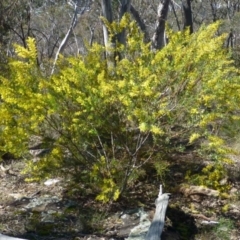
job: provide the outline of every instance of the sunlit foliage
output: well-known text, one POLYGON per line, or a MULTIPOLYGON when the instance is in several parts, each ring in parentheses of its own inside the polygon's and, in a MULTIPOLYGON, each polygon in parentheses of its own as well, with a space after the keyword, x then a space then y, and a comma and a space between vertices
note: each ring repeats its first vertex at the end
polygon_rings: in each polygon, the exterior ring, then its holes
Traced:
MULTIPOLYGON (((7 78, 2 77, 0 89, 1 97, 0 120, 2 144, 2 150, 11 152, 18 156, 27 156, 29 138, 34 135, 53 140, 52 150, 47 156, 36 162, 28 161, 26 172, 31 173, 31 179, 36 180, 54 173, 59 173, 71 176, 73 180, 79 182, 79 186, 97 193, 97 199, 105 202, 117 199, 129 185, 133 184, 139 177, 145 174, 144 166, 147 162, 158 167, 162 158, 167 165, 164 156, 176 150, 172 145, 173 141, 184 140, 186 145, 198 145, 207 158, 221 164, 230 150, 225 145, 226 134, 221 134, 226 126, 239 119, 238 110, 240 101, 239 76, 223 46, 226 35, 216 36, 219 23, 203 27, 197 32, 190 35, 188 31, 175 33, 168 29, 169 44, 159 52, 152 52, 149 46, 142 41, 143 37, 134 22, 129 23, 128 17, 124 17, 119 26, 127 27, 128 33, 126 45, 116 46, 115 50, 121 58, 117 57, 114 67, 107 64, 104 46, 95 44, 86 55, 59 60, 59 72, 48 78, 42 76, 36 64, 36 51, 34 39, 28 39, 28 49, 17 46, 18 59, 12 59, 10 63, 11 75, 7 78)), ((117 30, 116 22, 109 29, 117 30)))

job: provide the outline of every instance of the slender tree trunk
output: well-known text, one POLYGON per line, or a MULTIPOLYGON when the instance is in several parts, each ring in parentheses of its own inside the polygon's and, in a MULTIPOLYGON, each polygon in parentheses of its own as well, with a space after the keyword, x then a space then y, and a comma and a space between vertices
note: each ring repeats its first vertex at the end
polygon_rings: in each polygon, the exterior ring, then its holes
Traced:
MULTIPOLYGON (((120 44, 125 44, 126 40, 126 34, 125 30, 115 36, 113 36, 110 40, 109 32, 106 25, 104 24, 103 23, 103 28, 104 42, 106 49, 106 57, 108 61, 108 65, 110 66, 114 66, 116 64, 116 60, 117 56, 120 60, 121 57, 119 53, 115 50, 117 42, 122 43, 120 44)), ((103 17, 110 23, 112 23, 113 19, 113 15, 112 11, 111 0, 101 0, 101 2, 103 17)), ((120 8, 119 17, 119 22, 125 13, 130 11, 131 1, 132 0, 121 0, 120 3, 121 4, 120 8)))
POLYGON ((213 18, 213 22, 217 21, 217 17, 216 2, 214 1, 210 1, 210 4, 213 18))
POLYGON ((190 33, 193 33, 193 22, 192 15, 191 0, 182 0, 183 15, 184 23, 184 29, 188 27, 189 27, 190 31, 190 33))
MULTIPOLYGON (((131 1, 132 0, 121 0, 121 6, 119 16, 119 21, 121 20, 125 13, 129 12, 130 11, 131 1)), ((118 37, 118 42, 122 44, 125 44, 126 42, 126 32, 124 29, 120 34, 119 32, 117 39, 118 37)))
POLYGON ((181 30, 180 25, 177 14, 176 13, 175 9, 174 2, 171 0, 171 3, 170 1, 172 9, 175 17, 178 28, 179 32, 181 30))
POLYGON ((80 2, 79 0, 73 5, 74 7, 74 12, 70 26, 65 36, 61 42, 59 47, 56 53, 53 65, 51 74, 53 74, 55 70, 55 68, 59 55, 65 48, 72 33, 78 22, 79 15, 81 15, 85 12, 85 8, 83 8, 80 10, 79 11, 80 6, 80 2))
POLYGON ((150 42, 150 37, 147 30, 146 26, 144 22, 141 18, 139 12, 135 9, 133 5, 130 6, 130 11, 132 15, 138 24, 140 28, 144 34, 144 41, 146 42, 150 42))
POLYGON ((89 27, 90 31, 90 36, 89 45, 91 48, 93 43, 94 37, 94 30, 95 30, 93 27, 89 27))
MULTIPOLYGON (((112 8, 111 4, 111 0, 101 0, 101 4, 103 16, 109 23, 112 23, 113 19, 112 8)), ((106 48, 107 46, 108 48, 109 44, 111 45, 111 43, 109 43, 110 39, 109 36, 109 32, 106 25, 104 24, 103 23, 103 28, 104 44, 106 48)))
POLYGON ((233 48, 234 44, 234 37, 235 37, 234 33, 232 29, 230 29, 230 31, 227 41, 227 47, 229 48, 233 48))
MULTIPOLYGON (((106 50, 106 55, 107 63, 109 67, 115 66, 115 55, 116 41, 114 36, 110 40, 110 36, 109 31, 107 27, 103 22, 103 31, 104 43, 106 50)), ((112 10, 111 0, 101 0, 102 13, 104 18, 110 23, 112 23, 113 19, 113 15, 112 10)))
POLYGON ((155 50, 163 48, 166 44, 165 31, 165 23, 167 19, 168 12, 170 1, 171 0, 161 0, 161 1, 158 7, 158 13, 156 27, 152 40, 152 49, 155 50))

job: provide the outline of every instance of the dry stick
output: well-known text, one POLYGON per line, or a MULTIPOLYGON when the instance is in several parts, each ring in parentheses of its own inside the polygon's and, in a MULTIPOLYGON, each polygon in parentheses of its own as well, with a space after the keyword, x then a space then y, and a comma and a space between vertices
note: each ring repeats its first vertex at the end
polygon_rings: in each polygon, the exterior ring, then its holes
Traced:
POLYGON ((168 193, 162 194, 162 185, 160 185, 160 189, 158 197, 155 202, 156 208, 155 214, 152 222, 148 231, 147 236, 146 234, 145 240, 160 240, 164 225, 165 217, 166 212, 168 204, 170 194, 168 193))

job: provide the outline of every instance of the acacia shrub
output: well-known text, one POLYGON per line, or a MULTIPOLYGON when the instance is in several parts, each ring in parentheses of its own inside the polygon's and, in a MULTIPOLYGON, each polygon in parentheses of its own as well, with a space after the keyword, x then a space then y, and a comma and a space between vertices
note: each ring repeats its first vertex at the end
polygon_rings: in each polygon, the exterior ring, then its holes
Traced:
POLYGON ((3 151, 9 151, 19 156, 27 155, 30 136, 41 136, 45 138, 55 138, 51 152, 36 163, 29 160, 25 171, 31 174, 30 180, 38 180, 56 173, 67 176, 79 183, 80 189, 86 189, 97 195, 97 199, 105 202, 118 199, 121 194, 142 175, 146 174, 144 166, 148 162, 160 170, 161 161, 166 164, 165 155, 172 153, 171 142, 175 139, 182 138, 192 145, 198 140, 201 153, 218 165, 226 163, 226 156, 230 150, 225 143, 226 134, 220 134, 222 129, 231 122, 239 121, 238 108, 240 100, 238 71, 222 46, 226 36, 217 36, 218 23, 203 27, 197 32, 190 35, 188 31, 174 33, 169 28, 168 32, 170 43, 160 51, 152 52, 149 45, 144 43, 142 35, 134 22, 130 23, 126 15, 119 24, 107 24, 113 35, 126 26, 128 34, 126 45, 107 50, 120 52, 122 59, 115 58, 115 65, 110 66, 104 57, 106 48, 97 44, 91 47, 86 55, 60 59, 58 67, 60 71, 49 77, 44 76, 39 69, 36 62, 37 53, 34 39, 28 39, 28 49, 16 45, 18 57, 10 62, 11 75, 7 78, 2 76, 0 90, 1 96, 0 121, 1 133, 4 143, 1 147, 3 151), (207 130, 211 124, 211 131, 207 130))

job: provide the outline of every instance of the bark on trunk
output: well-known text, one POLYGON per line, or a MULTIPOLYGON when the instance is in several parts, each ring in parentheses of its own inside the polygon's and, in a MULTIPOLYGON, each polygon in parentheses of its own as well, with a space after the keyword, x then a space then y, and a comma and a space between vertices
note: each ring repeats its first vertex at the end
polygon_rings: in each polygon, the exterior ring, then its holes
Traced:
POLYGON ((55 56, 53 65, 51 74, 53 74, 54 73, 56 64, 60 53, 62 53, 65 48, 72 33, 78 22, 78 19, 80 15, 84 14, 84 13, 86 9, 84 8, 83 8, 80 10, 79 11, 80 5, 80 1, 79 1, 75 3, 74 2, 73 8, 74 6, 74 12, 71 23, 67 32, 65 36, 61 42, 59 47, 57 51, 55 56))
MULTIPOLYGON (((116 45, 116 38, 115 36, 111 38, 107 27, 103 22, 103 29, 104 43, 106 50, 106 56, 108 67, 114 67, 116 63, 116 55, 115 51, 116 45)), ((114 22, 113 21, 113 15, 112 11, 111 0, 101 0, 101 2, 103 17, 110 23, 114 22)))
POLYGON ((161 0, 161 2, 158 7, 158 15, 157 20, 156 27, 152 40, 152 49, 155 50, 163 48, 166 44, 165 31, 165 23, 167 19, 168 12, 170 1, 171 0, 161 0))
POLYGON ((184 23, 184 29, 188 27, 189 27, 190 31, 190 33, 193 33, 193 22, 192 15, 191 0, 182 0, 183 15, 184 23))
MULTIPOLYGON (((120 44, 125 44, 126 40, 126 36, 125 30, 115 36, 113 36, 110 40, 109 33, 109 32, 105 24, 103 24, 103 28, 104 42, 106 49, 106 57, 108 62, 108 66, 115 66, 116 62, 116 58, 121 59, 121 57, 119 53, 115 50, 117 42, 122 43, 120 44)), ((113 19, 113 15, 112 11, 111 0, 101 0, 101 4, 102 8, 103 16, 109 23, 112 23, 113 19)), ((132 0, 121 0, 121 6, 119 16, 119 22, 125 13, 130 11, 131 1, 132 0)))
POLYGON ((170 3, 175 17, 178 28, 179 32, 181 30, 180 25, 177 14, 175 8, 174 3, 172 0, 170 3))
POLYGON ((130 11, 132 15, 138 24, 140 28, 144 34, 144 41, 148 43, 149 41, 150 43, 150 38, 148 33, 147 30, 146 26, 144 22, 141 18, 139 12, 135 9, 133 5, 130 6, 130 11))
POLYGON ((231 28, 227 41, 227 47, 229 48, 233 48, 234 44, 234 40, 235 36, 233 31, 231 28))
MULTIPOLYGON (((112 23, 113 19, 112 8, 111 4, 111 0, 101 0, 101 2, 103 17, 110 23, 112 23)), ((108 45, 112 43, 109 43, 110 39, 109 36, 109 32, 105 24, 103 24, 103 28, 104 42, 105 47, 110 46, 108 45)))
MULTIPOLYGON (((121 0, 121 6, 119 16, 119 22, 124 15, 126 13, 130 11, 131 1, 132 0, 121 0)), ((125 44, 126 42, 126 32, 124 29, 120 34, 119 32, 117 39, 118 37, 118 42, 122 44, 125 44)))

